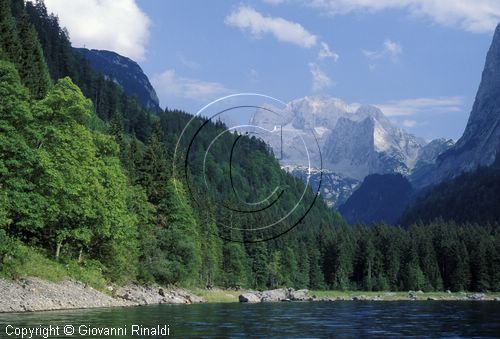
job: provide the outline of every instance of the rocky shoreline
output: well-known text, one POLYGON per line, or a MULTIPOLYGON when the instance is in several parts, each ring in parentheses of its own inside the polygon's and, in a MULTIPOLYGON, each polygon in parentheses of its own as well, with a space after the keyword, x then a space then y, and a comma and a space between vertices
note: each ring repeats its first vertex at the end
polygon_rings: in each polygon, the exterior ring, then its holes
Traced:
POLYGON ((431 293, 427 294, 422 291, 409 291, 407 295, 403 293, 387 292, 379 292, 378 294, 366 295, 361 293, 351 296, 347 295, 331 297, 326 296, 320 297, 311 294, 307 289, 295 290, 292 288, 283 288, 279 289, 271 290, 261 292, 259 291, 249 291, 239 295, 239 301, 249 303, 272 302, 305 301, 403 301, 407 300, 412 301, 492 301, 500 301, 500 297, 496 296, 487 295, 483 293, 465 293, 467 292, 452 293, 449 291, 442 293, 431 293))
MULTIPOLYGON (((116 307, 125 307, 160 304, 188 304, 203 303, 204 299, 185 289, 170 289, 155 285, 143 286, 145 285, 131 284, 118 288, 108 287, 108 293, 101 292, 83 283, 70 279, 57 283, 46 281, 39 278, 24 278, 15 281, 0 279, 0 313, 15 312, 28 312, 73 309, 116 307)), ((254 303, 269 302, 326 301, 394 301, 417 300, 456 301, 500 301, 500 295, 489 295, 482 293, 453 293, 449 292, 433 293, 425 293, 421 291, 397 292, 375 292, 344 293, 332 291, 322 292, 320 296, 316 296, 313 292, 305 289, 297 290, 290 288, 281 288, 267 291, 245 291, 239 294, 234 294, 234 302, 254 303)), ((216 293, 225 290, 208 290, 204 293, 216 293)), ((220 302, 216 299, 212 302, 220 302)))
POLYGON ((137 306, 155 304, 189 304, 203 302, 201 298, 183 289, 168 289, 157 286, 143 286, 135 284, 131 284, 114 289, 109 287, 110 295, 99 291, 83 283, 74 280, 68 279, 58 283, 49 282, 38 278, 25 278, 14 281, 0 279, 0 313, 13 312, 27 312, 72 309, 137 306))

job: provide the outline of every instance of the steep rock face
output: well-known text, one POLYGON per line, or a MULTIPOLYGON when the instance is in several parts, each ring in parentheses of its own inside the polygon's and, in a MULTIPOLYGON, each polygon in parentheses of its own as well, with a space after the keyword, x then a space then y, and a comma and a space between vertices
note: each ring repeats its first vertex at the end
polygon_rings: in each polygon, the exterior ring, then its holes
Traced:
POLYGON ((114 52, 103 50, 90 50, 83 48, 75 48, 75 50, 82 54, 89 62, 92 68, 96 71, 102 73, 110 78, 121 86, 126 94, 130 96, 136 96, 139 104, 149 111, 157 112, 161 110, 158 97, 148 78, 144 73, 140 66, 134 61, 126 57, 120 55, 114 52))
POLYGON ((418 187, 420 182, 424 182, 428 180, 428 176, 435 170, 436 166, 436 162, 439 156, 443 154, 455 145, 454 141, 451 139, 446 139, 442 138, 433 140, 419 150, 417 161, 408 180, 418 187))
POLYGON ((455 145, 454 141, 451 139, 440 138, 433 140, 423 147, 419 149, 417 161, 415 167, 423 166, 423 165, 435 163, 439 155, 443 154, 445 152, 455 145))
POLYGON ((375 173, 394 173, 409 174, 417 160, 419 150, 426 142, 400 129, 394 127, 378 108, 371 106, 361 106, 354 112, 338 119, 336 126, 329 135, 324 144, 325 163, 332 169, 345 175, 361 180, 367 175, 375 173))
POLYGON ((327 96, 309 96, 291 101, 281 110, 274 107, 266 107, 279 114, 271 114, 266 109, 256 110, 251 123, 273 131, 266 140, 272 147, 275 153, 280 155, 280 164, 295 176, 307 181, 309 160, 313 171, 310 178, 312 184, 318 183, 320 177, 319 166, 322 165, 323 175, 321 194, 329 206, 336 207, 343 203, 366 176, 375 173, 399 173, 409 175, 419 161, 433 162, 438 154, 430 149, 438 149, 435 142, 425 153, 420 150, 427 145, 425 141, 393 125, 380 109, 369 105, 347 104, 340 99, 327 96), (307 144, 309 152, 305 152, 302 144, 307 144), (317 151, 316 140, 319 145, 321 153, 317 151))
POLYGON ((437 162, 436 168, 427 175, 425 179, 418 182, 419 187, 437 183, 454 177, 463 172, 471 171, 480 166, 487 166, 493 163, 500 148, 500 24, 496 29, 491 46, 487 55, 481 81, 471 113, 463 136, 457 141, 456 145, 440 156, 437 162))
MULTIPOLYGON (((263 110, 258 110, 252 119, 252 123, 270 129, 277 125, 282 126, 283 136, 283 157, 281 161, 282 165, 304 165, 308 162, 306 153, 302 151, 302 142, 310 146, 310 151, 311 162, 316 165, 320 163, 320 153, 315 151, 315 145, 314 134, 320 146, 323 163, 323 168, 341 175, 359 180, 372 173, 399 173, 408 174, 417 161, 418 151, 425 144, 424 140, 419 139, 403 130, 395 127, 391 123, 378 108, 369 105, 347 104, 339 99, 326 96, 306 97, 291 101, 279 114, 274 116, 263 110)), ((275 150, 281 149, 281 140, 277 134, 270 137, 268 141, 275 150)))

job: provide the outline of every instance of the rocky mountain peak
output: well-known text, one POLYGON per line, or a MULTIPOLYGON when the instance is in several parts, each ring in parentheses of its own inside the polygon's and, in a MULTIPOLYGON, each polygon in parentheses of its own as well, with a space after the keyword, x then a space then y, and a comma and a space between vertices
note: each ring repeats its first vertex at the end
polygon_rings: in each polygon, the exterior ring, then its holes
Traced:
POLYGON ((145 109, 155 112, 161 111, 158 97, 147 76, 146 76, 141 68, 135 61, 111 51, 80 48, 75 48, 75 50, 83 55, 88 61, 94 70, 101 73, 110 78, 121 86, 126 94, 130 96, 136 96, 138 101, 145 109))
POLYGON ((480 166, 489 166, 494 162, 500 149, 500 24, 496 29, 490 48, 487 55, 481 81, 467 125, 463 135, 454 146, 440 156, 435 167, 427 175, 422 177, 416 184, 421 187, 437 183, 452 178, 465 171, 471 171, 480 166))

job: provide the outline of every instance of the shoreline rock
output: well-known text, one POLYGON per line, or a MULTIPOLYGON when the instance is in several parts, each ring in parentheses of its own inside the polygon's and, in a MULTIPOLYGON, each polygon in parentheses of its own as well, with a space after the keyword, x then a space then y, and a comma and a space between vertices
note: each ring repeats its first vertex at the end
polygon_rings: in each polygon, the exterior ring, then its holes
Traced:
POLYGON ((131 284, 115 289, 110 289, 112 296, 97 290, 83 283, 71 279, 67 279, 59 283, 55 283, 32 277, 12 281, 0 279, 0 313, 17 312, 29 312, 74 309, 117 307, 125 307, 158 304, 189 304, 203 302, 201 298, 183 289, 166 289, 156 285, 146 286, 131 284))
POLYGON ((295 290, 291 287, 264 291, 248 291, 239 295, 239 302, 255 303, 264 302, 303 301, 327 302, 344 301, 434 301, 500 301, 500 297, 488 296, 483 293, 475 293, 467 294, 463 292, 455 293, 445 291, 446 295, 437 297, 432 294, 428 295, 422 291, 409 291, 406 295, 401 292, 399 296, 394 292, 379 292, 379 294, 369 296, 362 294, 362 291, 355 295, 350 296, 324 297, 309 296, 307 289, 301 290, 295 290))
MULTIPOLYGON (((69 279, 55 283, 31 277, 15 281, 0 279, 0 313, 28 312, 74 309, 140 306, 144 305, 165 304, 191 304, 205 302, 202 298, 185 289, 180 288, 170 289, 157 285, 141 285, 133 283, 118 288, 108 287, 109 294, 97 290, 83 283, 69 279)), ((308 301, 324 302, 347 301, 402 301, 406 300, 431 301, 500 301, 500 296, 481 293, 448 293, 440 295, 429 294, 419 291, 409 291, 408 294, 389 292, 381 292, 376 295, 366 295, 361 292, 355 295, 347 293, 339 296, 324 297, 310 296, 308 289, 295 290, 290 287, 264 291, 244 291, 233 301, 245 303, 308 301)))
POLYGON ((308 296, 308 289, 295 290, 292 288, 281 288, 279 289, 267 290, 262 292, 256 291, 249 291, 242 294, 238 297, 239 301, 242 302, 254 303, 263 302, 276 302, 283 301, 281 302, 292 301, 313 301, 318 299, 308 296))

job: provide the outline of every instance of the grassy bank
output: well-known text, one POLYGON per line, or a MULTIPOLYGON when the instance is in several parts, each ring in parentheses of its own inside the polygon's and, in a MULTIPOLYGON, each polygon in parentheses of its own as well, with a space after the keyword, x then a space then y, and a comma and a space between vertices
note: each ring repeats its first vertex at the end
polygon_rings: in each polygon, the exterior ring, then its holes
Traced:
MULTIPOLYGON (((313 290, 308 292, 308 295, 315 300, 324 300, 339 301, 343 300, 390 301, 406 301, 410 300, 409 296, 409 292, 396 292, 380 291, 376 292, 370 291, 346 291, 324 290, 313 290)), ((248 290, 238 290, 240 291, 219 289, 211 290, 199 289, 195 289, 191 292, 201 297, 208 303, 224 303, 239 302, 238 296, 243 293, 248 292, 248 290)), ((464 300, 469 296, 476 293, 472 292, 455 292, 451 293, 443 292, 415 292, 416 300, 430 300, 443 301, 464 300)), ((500 292, 484 293, 484 300, 493 300, 496 298, 500 299, 500 292)))
POLYGON ((66 278, 70 278, 87 284, 101 291, 106 291, 106 280, 103 274, 102 265, 95 261, 90 260, 80 263, 73 259, 62 259, 58 261, 49 258, 45 253, 17 242, 11 246, 11 251, 2 258, 2 264, 0 268, 0 278, 11 279, 18 279, 24 277, 36 277, 55 283, 60 282, 66 278))
MULTIPOLYGON (((317 299, 346 300, 351 300, 354 298, 372 300, 394 301, 403 300, 409 300, 409 292, 369 291, 345 291, 318 290, 314 291, 309 291, 309 295, 317 299)), ((450 293, 442 291, 436 292, 415 292, 416 300, 427 300, 431 299, 440 300, 462 300, 470 295, 475 294, 475 292, 456 292, 450 293)), ((500 298, 500 292, 484 293, 485 299, 489 299, 500 298)))

